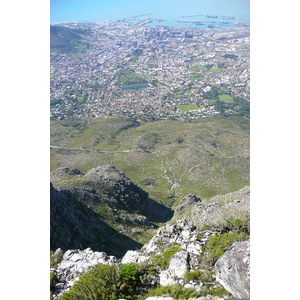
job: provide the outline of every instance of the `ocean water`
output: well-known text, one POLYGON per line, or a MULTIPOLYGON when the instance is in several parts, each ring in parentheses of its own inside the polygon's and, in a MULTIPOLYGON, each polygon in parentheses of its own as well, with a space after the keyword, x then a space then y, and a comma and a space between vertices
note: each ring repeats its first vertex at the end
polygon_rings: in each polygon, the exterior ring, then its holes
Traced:
POLYGON ((221 22, 228 22, 230 27, 235 23, 239 23, 250 24, 250 0, 50 0, 50 23, 52 24, 76 21, 81 22, 85 21, 94 22, 103 22, 127 18, 135 16, 135 20, 131 20, 131 22, 138 22, 147 18, 164 20, 164 22, 155 22, 146 24, 149 26, 158 25, 201 28, 209 25, 219 27, 221 26, 226 27, 227 24, 221 24, 221 22), (179 22, 178 21, 195 20, 200 24, 179 22), (235 17, 235 19, 223 19, 224 16, 231 17, 235 17), (218 18, 209 18, 206 16, 218 16, 218 18))

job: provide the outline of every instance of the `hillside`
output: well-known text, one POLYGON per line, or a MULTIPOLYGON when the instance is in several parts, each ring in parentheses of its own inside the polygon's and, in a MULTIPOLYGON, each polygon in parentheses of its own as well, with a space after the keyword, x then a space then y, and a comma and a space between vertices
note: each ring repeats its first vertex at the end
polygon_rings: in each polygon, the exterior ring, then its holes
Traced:
POLYGON ((87 46, 88 48, 88 44, 85 40, 85 36, 88 34, 88 30, 78 29, 72 29, 64 26, 52 25, 50 27, 50 49, 53 50, 64 53, 84 53, 87 46))
POLYGON ((89 171, 85 174, 79 170, 66 167, 57 169, 51 172, 51 249, 61 248, 65 249, 90 247, 94 250, 100 250, 118 256, 127 250, 139 247, 150 238, 157 227, 156 223, 167 222, 173 215, 172 210, 150 199, 147 193, 126 177, 124 173, 116 170, 114 166, 100 166, 89 171))
POLYGON ((51 170, 61 167, 68 166, 79 169, 84 172, 99 165, 114 165, 118 170, 122 170, 129 178, 147 192, 151 198, 168 206, 175 208, 181 198, 191 193, 203 198, 207 198, 239 190, 250 183, 249 168, 249 120, 243 117, 219 117, 196 120, 192 122, 181 122, 173 120, 166 120, 142 123, 125 118, 96 118, 86 121, 82 120, 66 121, 51 121, 51 170))

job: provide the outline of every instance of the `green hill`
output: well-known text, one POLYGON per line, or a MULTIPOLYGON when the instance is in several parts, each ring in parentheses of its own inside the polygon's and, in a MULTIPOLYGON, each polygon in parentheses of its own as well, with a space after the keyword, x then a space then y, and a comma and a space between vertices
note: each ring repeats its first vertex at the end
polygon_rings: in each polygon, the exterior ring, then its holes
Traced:
POLYGON ((146 191, 151 198, 170 207, 175 207, 181 198, 190 193, 206 198, 238 190, 245 186, 250 184, 249 165, 250 154, 249 121, 243 117, 213 117, 215 118, 200 119, 189 123, 170 120, 143 123, 138 127, 134 122, 124 118, 95 118, 88 121, 51 121, 51 145, 58 148, 51 148, 51 170, 58 167, 71 166, 85 172, 96 166, 110 164, 123 171, 133 181, 146 191))
POLYGON ((88 47, 88 43, 85 40, 85 36, 89 33, 87 30, 79 29, 73 29, 63 26, 54 25, 50 25, 50 49, 58 51, 64 53, 84 53, 86 48, 88 47))

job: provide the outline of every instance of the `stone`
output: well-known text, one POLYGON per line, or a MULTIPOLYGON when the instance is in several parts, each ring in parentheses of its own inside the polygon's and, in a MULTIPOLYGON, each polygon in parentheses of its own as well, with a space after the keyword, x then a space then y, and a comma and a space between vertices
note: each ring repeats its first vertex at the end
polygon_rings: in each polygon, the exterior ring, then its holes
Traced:
POLYGON ((121 263, 123 264, 136 263, 141 263, 146 261, 150 258, 147 256, 145 256, 141 254, 141 253, 137 251, 130 250, 126 252, 126 253, 122 259, 121 263))
POLYGON ((188 252, 186 251, 182 251, 175 253, 173 257, 170 259, 169 268, 170 272, 179 278, 184 278, 184 276, 185 272, 189 270, 188 257, 188 252))
POLYGON ((173 278, 173 277, 169 271, 170 270, 163 270, 165 271, 161 271, 161 273, 159 275, 159 281, 160 285, 165 286, 170 285, 174 285, 175 283, 174 279, 173 278))
POLYGON ((239 298, 250 298, 250 240, 243 242, 238 242, 234 243, 230 249, 223 254, 215 264, 216 279, 219 283, 223 285, 226 290, 231 293, 234 297, 239 298))

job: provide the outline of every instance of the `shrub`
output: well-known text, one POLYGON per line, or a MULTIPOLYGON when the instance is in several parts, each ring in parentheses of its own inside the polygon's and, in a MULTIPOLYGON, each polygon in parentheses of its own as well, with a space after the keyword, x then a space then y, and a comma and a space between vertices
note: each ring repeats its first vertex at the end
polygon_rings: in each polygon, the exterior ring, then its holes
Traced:
POLYGON ((52 291, 54 287, 55 283, 54 284, 56 277, 55 273, 51 272, 50 273, 50 290, 52 291))
POLYGON ((111 300, 118 299, 119 294, 120 275, 117 269, 114 265, 111 266, 103 264, 99 264, 91 269, 87 274, 82 275, 78 281, 74 285, 71 290, 63 294, 60 300, 72 300, 76 299, 85 300, 111 300))
POLYGON ((153 285, 149 282, 148 275, 153 274, 153 270, 146 265, 128 264, 121 266, 119 271, 113 264, 112 266, 100 264, 91 269, 76 282, 70 291, 63 294, 61 300, 113 300, 121 298, 124 298, 128 300, 133 300, 138 299, 138 295, 148 288, 153 285))
POLYGON ((210 275, 212 274, 208 271, 204 271, 196 270, 194 271, 187 271, 184 275, 184 279, 187 284, 190 280, 191 280, 204 283, 209 283, 213 282, 216 280, 210 275))
POLYGON ((146 299, 147 297, 156 296, 163 296, 167 295, 176 299, 186 299, 199 296, 199 293, 197 292, 193 289, 185 288, 181 286, 160 286, 154 289, 149 289, 147 295, 146 295, 141 299, 146 299))
POLYGON ((159 266, 163 269, 164 269, 168 268, 171 257, 176 253, 183 250, 179 245, 177 245, 173 244, 172 246, 168 248, 160 255, 156 255, 152 257, 152 261, 155 266, 159 266))
POLYGON ((120 277, 121 275, 120 282, 120 296, 125 297, 127 297, 127 299, 135 299, 134 296, 138 294, 139 290, 139 288, 141 285, 141 281, 140 276, 143 274, 143 270, 136 264, 126 264, 120 268, 120 277))
POLYGON ((225 251, 227 251, 234 242, 244 241, 249 239, 250 237, 247 233, 243 232, 238 233, 236 232, 228 232, 230 233, 218 234, 217 234, 209 238, 208 243, 209 260, 211 264, 215 263, 219 257, 223 255, 225 251))

